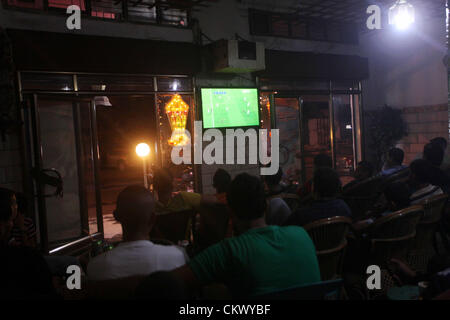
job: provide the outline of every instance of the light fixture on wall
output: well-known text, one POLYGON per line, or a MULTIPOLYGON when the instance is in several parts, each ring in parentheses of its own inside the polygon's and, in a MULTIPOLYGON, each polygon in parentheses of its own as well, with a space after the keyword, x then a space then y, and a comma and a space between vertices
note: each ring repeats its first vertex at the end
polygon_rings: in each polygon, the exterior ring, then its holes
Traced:
POLYGON ((409 28, 409 26, 415 22, 415 10, 413 5, 406 0, 397 0, 395 4, 389 9, 389 24, 394 25, 400 30, 405 30, 409 28))

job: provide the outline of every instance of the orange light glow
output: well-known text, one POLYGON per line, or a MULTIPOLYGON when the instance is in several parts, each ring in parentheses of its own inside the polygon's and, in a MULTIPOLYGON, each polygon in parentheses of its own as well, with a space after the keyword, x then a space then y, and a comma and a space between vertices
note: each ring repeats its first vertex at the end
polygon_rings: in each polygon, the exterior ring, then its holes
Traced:
POLYGON ((180 146, 185 145, 188 141, 188 137, 185 132, 187 120, 187 117, 189 109, 189 105, 185 103, 179 94, 175 94, 165 107, 165 111, 168 117, 172 132, 171 138, 168 140, 168 144, 172 146, 180 146))

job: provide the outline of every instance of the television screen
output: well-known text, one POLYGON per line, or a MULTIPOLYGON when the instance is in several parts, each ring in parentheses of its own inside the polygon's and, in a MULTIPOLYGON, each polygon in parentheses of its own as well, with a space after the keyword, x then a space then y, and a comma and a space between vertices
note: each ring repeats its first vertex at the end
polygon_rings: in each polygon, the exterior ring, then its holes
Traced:
POLYGON ((259 126, 258 94, 257 89, 231 88, 201 88, 203 128, 221 128, 259 126))

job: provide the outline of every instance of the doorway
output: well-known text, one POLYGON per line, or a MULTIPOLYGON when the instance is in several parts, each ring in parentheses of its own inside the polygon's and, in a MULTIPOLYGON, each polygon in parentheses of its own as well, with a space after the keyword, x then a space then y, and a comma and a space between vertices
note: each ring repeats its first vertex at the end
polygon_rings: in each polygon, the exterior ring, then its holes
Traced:
POLYGON ((332 159, 333 167, 339 173, 343 185, 351 181, 357 161, 361 161, 360 128, 360 117, 359 94, 333 94, 327 93, 319 94, 263 93, 272 104, 271 119, 272 127, 280 129, 280 165, 283 170, 287 182, 296 182, 303 183, 313 177, 314 163, 314 157, 319 154, 326 154, 332 159))

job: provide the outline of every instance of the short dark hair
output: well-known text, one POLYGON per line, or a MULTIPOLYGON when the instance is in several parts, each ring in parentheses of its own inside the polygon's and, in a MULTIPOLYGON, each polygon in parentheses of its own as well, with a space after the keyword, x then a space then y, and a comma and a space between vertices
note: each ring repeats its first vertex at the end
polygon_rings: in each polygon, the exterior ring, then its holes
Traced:
POLYGON ((423 157, 424 159, 429 161, 432 165, 439 167, 442 163, 444 158, 444 150, 441 146, 436 143, 429 143, 424 146, 423 153, 423 157))
POLYGON ((121 191, 117 197, 116 207, 118 211, 114 211, 114 216, 119 222, 124 223, 124 220, 128 221, 130 217, 130 212, 135 213, 139 215, 143 213, 152 213, 154 209, 154 199, 152 194, 149 190, 142 186, 138 185, 131 185, 133 186, 128 186, 121 191), (126 216, 122 213, 121 215, 121 211, 125 211, 126 216))
POLYGON ((402 149, 398 148, 391 148, 388 152, 388 157, 395 163, 399 165, 400 165, 403 163, 404 157, 404 153, 402 149))
POLYGON ((403 182, 394 182, 387 185, 384 190, 384 194, 387 200, 393 202, 396 206, 398 210, 404 209, 410 205, 410 197, 411 193, 409 188, 407 184, 403 182))
POLYGON ((135 290, 135 299, 152 300, 183 300, 188 298, 188 291, 184 283, 181 278, 177 277, 173 272, 167 271, 159 271, 151 274, 142 280, 135 290))
POLYGON ((213 186, 217 191, 218 193, 222 193, 227 192, 228 189, 231 183, 231 175, 225 170, 221 168, 220 168, 218 169, 217 169, 213 177, 213 186))
POLYGON ((430 143, 434 143, 438 145, 444 150, 447 148, 447 140, 443 137, 437 137, 432 139, 431 138, 430 143))
POLYGON ((14 191, 4 188, 0 188, 0 221, 8 221, 13 213, 12 208, 12 199, 15 194, 14 191))
POLYGON ((278 170, 274 175, 264 175, 263 178, 266 183, 270 186, 274 186, 278 185, 281 181, 283 174, 282 168, 280 166, 278 170))
POLYGON ((341 188, 341 182, 338 173, 334 170, 330 168, 322 167, 318 168, 314 171, 313 184, 314 191, 321 197, 332 197, 336 196, 339 192, 341 188))
POLYGON ((173 188, 173 177, 170 171, 166 168, 161 168, 155 170, 153 178, 153 183, 154 189, 158 192, 172 192, 173 188))
POLYGON ((314 165, 316 168, 321 167, 333 168, 332 158, 326 154, 319 154, 314 157, 314 165))
POLYGON ((227 194, 227 201, 230 207, 239 219, 247 221, 254 220, 263 217, 266 207, 266 203, 263 185, 261 180, 254 176, 252 176, 246 173, 238 174, 231 183, 230 187, 227 194))
POLYGON ((419 182, 420 183, 430 183, 431 177, 432 179, 432 174, 431 170, 432 166, 430 162, 424 159, 415 159, 410 165, 411 174, 413 174, 415 178, 415 180, 419 182))

